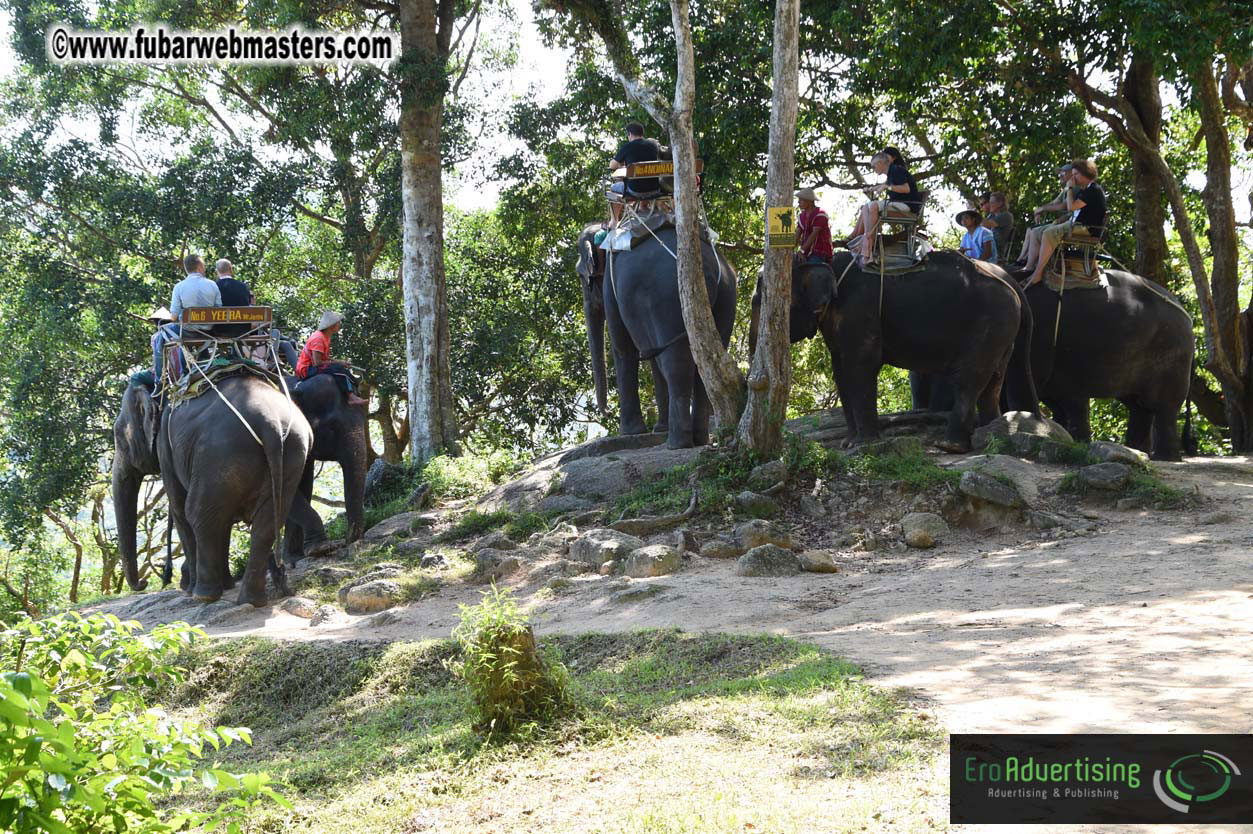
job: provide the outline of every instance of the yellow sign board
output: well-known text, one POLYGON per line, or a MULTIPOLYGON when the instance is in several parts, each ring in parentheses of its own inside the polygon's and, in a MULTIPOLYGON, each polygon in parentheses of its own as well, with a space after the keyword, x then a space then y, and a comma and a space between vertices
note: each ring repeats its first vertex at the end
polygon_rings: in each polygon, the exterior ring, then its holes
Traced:
POLYGON ((263 323, 272 321, 272 309, 267 306, 246 306, 244 307, 195 307, 183 309, 181 318, 183 323, 188 324, 246 323, 263 323))
POLYGON ((795 246, 795 225, 798 212, 795 206, 773 206, 767 207, 767 227, 766 231, 769 248, 777 248, 790 249, 795 246))

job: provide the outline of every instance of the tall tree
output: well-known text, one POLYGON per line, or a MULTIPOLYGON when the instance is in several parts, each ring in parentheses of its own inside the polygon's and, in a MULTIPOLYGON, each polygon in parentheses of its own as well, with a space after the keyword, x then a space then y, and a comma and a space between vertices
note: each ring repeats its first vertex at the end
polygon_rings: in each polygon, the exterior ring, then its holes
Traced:
MULTIPOLYGON (((788 322, 791 291, 792 249, 771 249, 767 240, 764 261, 759 336, 749 371, 747 403, 738 428, 740 443, 762 454, 773 454, 779 449, 782 439, 782 427, 786 412, 791 374, 791 357, 788 322)), ((797 109, 799 0, 776 0, 774 27, 773 101, 771 110, 766 195, 766 206, 791 205, 793 201, 794 167, 797 109)))

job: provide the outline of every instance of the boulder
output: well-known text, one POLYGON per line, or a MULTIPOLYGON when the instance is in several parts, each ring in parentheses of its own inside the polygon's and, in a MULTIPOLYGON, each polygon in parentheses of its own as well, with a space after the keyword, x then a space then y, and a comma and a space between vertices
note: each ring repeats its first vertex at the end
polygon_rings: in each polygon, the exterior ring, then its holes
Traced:
POLYGON ((681 528, 672 532, 669 540, 673 547, 681 554, 691 552, 698 552, 698 548, 695 537, 691 530, 687 528, 681 528))
POLYGON ((1038 453, 1036 457, 1041 461, 1047 463, 1069 465, 1085 462, 1086 456, 1082 448, 1070 443, 1043 438, 1038 442, 1038 453))
POLYGON ((470 548, 470 552, 473 553, 486 549, 492 549, 500 551, 505 551, 517 549, 517 544, 502 531, 497 530, 489 533, 478 539, 470 548))
POLYGON ((736 505, 744 514, 757 518, 766 518, 776 515, 779 510, 779 505, 773 498, 746 489, 736 497, 736 505))
POLYGON ((1127 486, 1131 479, 1131 469, 1127 464, 1111 462, 1091 465, 1081 468, 1078 473, 1079 482, 1090 488, 1107 491, 1115 491, 1120 490, 1127 486))
POLYGON ((310 575, 314 580, 324 585, 337 585, 349 579, 353 576, 353 571, 347 568, 338 566, 324 566, 312 571, 310 575))
POLYGON ((539 512, 556 514, 585 511, 592 508, 594 502, 574 495, 560 494, 547 496, 540 501, 537 508, 539 512))
POLYGON ((422 510, 430 503, 433 496, 432 484, 424 482, 412 490, 407 500, 406 505, 412 510, 422 510))
POLYGON ((336 551, 345 546, 344 540, 340 539, 326 539, 315 544, 306 546, 304 554, 305 558, 324 558, 332 556, 336 551))
POLYGON ((707 558, 724 559, 736 558, 743 554, 747 549, 724 537, 719 536, 710 539, 703 544, 700 549, 700 555, 707 558))
POLYGON ((402 572, 400 566, 389 563, 384 563, 377 566, 365 574, 346 583, 338 589, 337 596, 339 603, 346 606, 349 593, 356 587, 376 581, 383 580, 389 580, 397 576, 402 572))
POLYGON ((422 556, 419 563, 419 567, 425 569, 439 569, 447 566, 447 562, 443 555, 438 553, 427 553, 422 556))
POLYGON ((980 471, 967 470, 962 475, 959 485, 959 491, 970 498, 1004 508, 1015 509, 1025 506, 1023 498, 1016 488, 980 471))
POLYGON ((362 541, 371 544, 376 544, 381 540, 394 537, 406 538, 413 534, 414 528, 424 526, 426 514, 414 511, 397 514, 383 520, 365 532, 362 541))
POLYGON ((986 447, 993 437, 1007 438, 1015 434, 1027 434, 1073 444, 1073 439, 1063 426, 1048 418, 1034 415, 1029 412, 1016 411, 1006 413, 987 424, 976 428, 972 435, 972 448, 981 450, 986 447))
POLYGON ((734 531, 735 542, 741 549, 741 553, 764 544, 772 544, 783 548, 792 549, 795 545, 789 533, 768 522, 761 520, 753 520, 739 524, 734 531))
POLYGON ((1114 442, 1104 441, 1097 441, 1090 444, 1089 452, 1093 458, 1102 463, 1119 463, 1142 468, 1147 467, 1150 457, 1145 453, 1114 442))
POLYGON ((611 560, 602 564, 598 569, 598 574, 604 576, 611 576, 617 573, 622 564, 617 560, 611 560))
POLYGON ((914 512, 906 515, 901 522, 905 543, 911 547, 924 549, 933 547, 947 535, 949 531, 947 524, 939 515, 927 512, 914 512))
POLYGON ((402 590, 397 583, 389 579, 377 579, 353 586, 348 590, 344 598, 345 610, 351 614, 370 614, 390 608, 401 602, 402 590))
POLYGON ((1059 516, 1053 513, 1032 510, 1028 512, 1027 516, 1028 522, 1033 529, 1040 530, 1047 530, 1065 526, 1064 520, 1059 516))
POLYGON ((656 596, 670 590, 671 586, 658 583, 640 583, 616 592, 609 599, 610 604, 621 604, 639 602, 656 596))
POLYGON ((310 626, 316 627, 335 620, 339 618, 341 612, 335 606, 328 604, 322 604, 317 607, 310 619, 310 626))
POLYGON ((736 575, 744 577, 776 577, 797 575, 802 569, 801 562, 795 553, 773 544, 765 544, 751 549, 738 559, 736 567, 736 575))
POLYGON ((1038 502, 1041 477, 1039 467, 1009 455, 978 455, 958 462, 953 468, 964 471, 973 470, 992 477, 997 480, 1010 480, 1026 505, 1033 505, 1038 502))
POLYGON ((828 515, 828 511, 820 499, 811 494, 807 493, 800 498, 799 505, 800 511, 809 518, 823 518, 828 515))
POLYGON ((781 460, 772 460, 756 466, 750 471, 748 481, 749 485, 756 489, 768 489, 786 480, 788 472, 786 464, 781 460))
POLYGON ((568 550, 569 559, 582 562, 597 568, 605 562, 611 560, 624 560, 628 554, 644 546, 644 542, 637 537, 606 528, 597 528, 588 531, 570 542, 568 550))
POLYGON ((646 546, 633 551, 627 556, 624 568, 625 575, 634 578, 643 578, 659 576, 673 573, 682 566, 682 557, 675 548, 662 544, 646 546))
POLYGON ((397 464, 391 464, 380 458, 376 458, 369 468, 366 475, 364 496, 366 504, 372 504, 386 493, 394 493, 407 487, 411 474, 409 467, 397 464))
POLYGON ((317 606, 316 602, 307 598, 297 596, 284 599, 278 606, 279 610, 283 611, 293 616, 308 619, 312 617, 316 610, 317 606))
POLYGON ((383 610, 365 619, 363 624, 373 628, 391 625, 401 622, 402 619, 400 615, 393 611, 387 610, 383 610))
POLYGON ((835 559, 835 554, 829 551, 822 551, 808 550, 800 553, 798 557, 802 571, 818 573, 839 573, 839 566, 835 559))

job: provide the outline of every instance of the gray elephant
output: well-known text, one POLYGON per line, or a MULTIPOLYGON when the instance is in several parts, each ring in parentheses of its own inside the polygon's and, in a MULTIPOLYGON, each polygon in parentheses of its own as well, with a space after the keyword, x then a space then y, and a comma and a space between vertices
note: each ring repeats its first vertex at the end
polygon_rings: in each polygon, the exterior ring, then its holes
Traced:
MULTIPOLYGON (((1005 382, 1014 409, 1035 412, 1039 406, 1031 372, 1029 347, 1033 330, 1031 311, 1019 287, 1003 274, 993 274, 955 252, 934 252, 921 270, 880 278, 878 271, 864 271, 850 264, 851 254, 838 252, 831 267, 823 264, 801 266, 793 269, 790 338, 793 343, 821 333, 831 354, 834 375, 850 430, 848 446, 878 439, 877 386, 879 371, 884 364, 942 376, 954 386, 955 402, 941 448, 955 452, 970 451, 973 426, 1000 415, 999 395, 1005 382)), ((755 343, 761 284, 754 303, 750 343, 755 343)))
MULTIPOLYGON (((653 359, 668 392, 668 447, 683 448, 708 443, 710 410, 708 398, 695 367, 682 316, 677 281, 676 236, 674 228, 662 228, 627 251, 607 253, 603 298, 607 324, 614 353, 620 409, 620 433, 638 434, 646 431, 641 412, 638 388, 639 361, 653 359)), ((733 269, 709 242, 701 242, 702 265, 714 319, 724 349, 729 342, 735 317, 736 277, 733 269)))
MULTIPOLYGON (((605 354, 605 327, 604 284, 605 252, 596 248, 594 238, 602 229, 600 222, 586 225, 578 238, 576 268, 581 283, 584 311, 592 366, 597 410, 603 416, 608 416, 606 359, 605 354)), ((663 432, 668 431, 668 395, 664 379, 656 362, 652 359, 651 366, 658 420, 652 431, 663 432)))
MULTIPOLYGON (((121 407, 114 424, 114 454, 112 464, 112 495, 118 538, 119 554, 127 583, 132 590, 141 591, 147 587, 147 579, 140 579, 137 561, 137 502, 143 479, 147 476, 162 475, 157 445, 158 413, 151 395, 151 378, 141 374, 131 380, 123 395, 121 407)), ((321 518, 302 496, 296 495, 287 514, 288 521, 321 532, 321 518)), ((194 582, 194 573, 190 560, 184 559, 181 584, 183 590, 190 591, 194 582)), ((227 574, 224 581, 226 589, 234 586, 233 578, 227 574)), ((180 537, 186 552, 186 542, 180 529, 180 537)), ((256 445, 256 441, 249 437, 249 443, 256 445)))
POLYGON ((230 584, 229 544, 232 525, 240 520, 250 525, 250 551, 238 601, 260 607, 266 603, 265 572, 269 563, 280 593, 288 593, 281 562, 272 558, 280 526, 292 507, 313 443, 312 431, 303 414, 285 395, 261 379, 248 374, 222 379, 215 390, 163 411, 157 437, 157 454, 171 515, 183 545, 185 557, 184 584, 189 584, 193 598, 202 602, 216 601, 230 584))
MULTIPOLYGON (((311 500, 313 486, 315 461, 336 461, 343 472, 347 542, 357 541, 364 533, 364 496, 367 467, 367 419, 364 407, 349 406, 347 397, 331 375, 317 375, 303 381, 287 377, 293 399, 307 419, 313 432, 313 448, 300 482, 300 493, 306 501, 311 500)), ((303 554, 304 544, 321 540, 325 536, 320 521, 308 529, 298 522, 287 526, 285 557, 289 564, 294 564, 303 554)))

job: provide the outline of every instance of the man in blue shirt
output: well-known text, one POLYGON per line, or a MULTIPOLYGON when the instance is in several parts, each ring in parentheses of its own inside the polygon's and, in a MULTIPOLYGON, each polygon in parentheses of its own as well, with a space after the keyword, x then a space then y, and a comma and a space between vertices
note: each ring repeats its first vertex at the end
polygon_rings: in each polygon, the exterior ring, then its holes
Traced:
MULTIPOLYGON (((153 366, 155 386, 153 396, 157 397, 162 387, 163 346, 166 342, 181 336, 181 326, 178 322, 184 308, 222 306, 222 298, 217 283, 204 276, 205 264, 203 258, 195 254, 189 254, 182 260, 187 276, 177 283, 172 291, 169 311, 175 322, 162 327, 153 341, 153 366)), ((189 328, 204 329, 213 325, 189 325, 189 328)))

